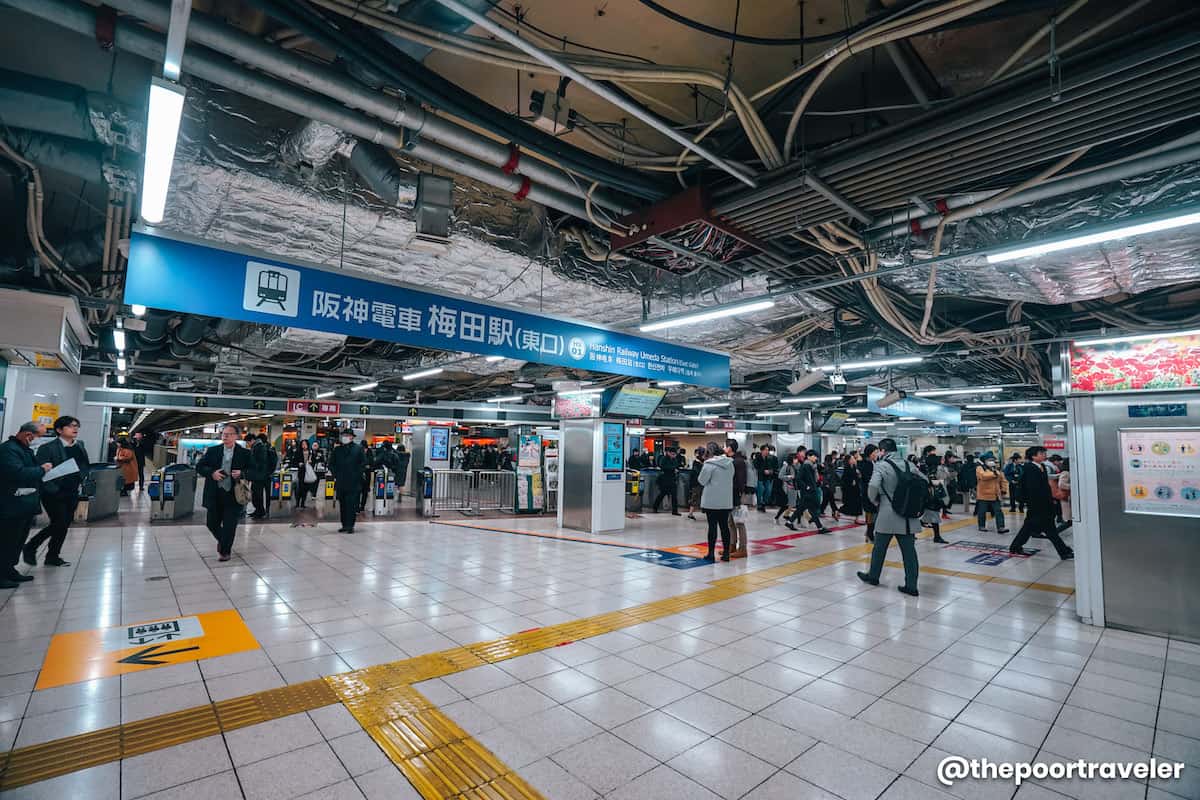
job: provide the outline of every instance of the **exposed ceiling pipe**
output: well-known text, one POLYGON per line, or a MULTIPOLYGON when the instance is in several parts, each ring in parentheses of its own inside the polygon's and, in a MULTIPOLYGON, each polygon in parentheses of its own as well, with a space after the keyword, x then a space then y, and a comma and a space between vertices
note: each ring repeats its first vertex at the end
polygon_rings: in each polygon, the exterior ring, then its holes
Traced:
POLYGON ((411 207, 415 200, 416 192, 416 182, 414 176, 404 172, 386 149, 372 143, 360 140, 355 143, 349 159, 351 165, 373 193, 390 205, 411 207))
POLYGON ((475 23, 497 37, 570 78, 605 100, 630 114, 685 148, 752 188, 758 187, 756 181, 736 165, 721 158, 706 147, 695 142, 687 136, 674 129, 671 125, 599 82, 592 79, 561 59, 546 52, 458 0, 437 0, 443 5, 475 23))
MULTIPOLYGON (((112 148, 84 140, 26 130, 11 129, 6 132, 7 143, 25 158, 43 167, 54 169, 92 183, 105 183, 120 191, 136 191, 140 176, 140 166, 136 157, 128 152, 116 153, 118 160, 111 160, 112 148)), ((0 102, 0 119, 6 119, 7 104, 0 102)))
MULTIPOLYGON (((184 71, 247 96, 306 117, 320 120, 367 140, 395 149, 407 150, 415 157, 582 219, 588 218, 584 203, 578 198, 533 182, 527 177, 506 172, 418 136, 420 130, 407 137, 404 132, 326 98, 247 70, 198 47, 191 47, 184 55, 184 71)), ((58 0, 4 0, 7 5, 91 38, 95 28, 95 13, 91 8, 58 0)), ((114 41, 117 48, 157 61, 163 57, 164 45, 162 37, 126 21, 117 20, 114 41)))
POLYGON ((144 110, 130 108, 108 95, 87 91, 78 86, 42 77, 0 68, 0 107, 5 127, 32 130, 139 152, 144 144, 144 110))
MULTIPOLYGON (((495 167, 529 177, 532 182, 582 198, 586 195, 587 184, 574 179, 566 172, 530 156, 522 156, 506 144, 495 141, 407 102, 401 98, 371 89, 347 74, 271 45, 195 11, 190 18, 188 33, 190 41, 206 46, 295 84, 325 95, 382 120, 389 125, 404 127, 420 138, 433 140, 495 167)), ((114 0, 110 5, 160 27, 167 25, 170 11, 168 4, 159 0, 114 0)), ((592 195, 592 203, 622 213, 632 210, 631 206, 608 192, 598 191, 592 195)), ((19 0, 13 4, 25 10, 35 2, 19 0)), ((190 53, 185 55, 185 63, 192 64, 190 53)))
MULTIPOLYGON (((991 204, 987 198, 1000 194, 1000 190, 994 192, 967 194, 945 199, 945 205, 949 211, 979 204, 972 217, 1044 200, 1195 161, 1200 160, 1200 144, 1194 144, 1143 158, 1132 159, 1116 165, 1050 181, 991 204)), ((873 223, 874 227, 866 232, 866 239, 873 241, 908 235, 914 223, 922 229, 937 225, 942 218, 942 214, 924 215, 906 221, 902 211, 878 219, 873 223)))

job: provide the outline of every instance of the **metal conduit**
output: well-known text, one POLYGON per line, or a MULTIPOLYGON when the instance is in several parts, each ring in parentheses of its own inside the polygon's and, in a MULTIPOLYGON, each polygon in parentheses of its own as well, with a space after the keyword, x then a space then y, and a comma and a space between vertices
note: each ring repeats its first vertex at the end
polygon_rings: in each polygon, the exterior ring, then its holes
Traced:
MULTIPOLYGON (((191 47, 185 52, 184 65, 186 72, 245 95, 300 115, 325 122, 369 141, 395 149, 407 150, 417 157, 488 184, 515 193, 523 189, 524 179, 428 141, 406 142, 402 131, 383 124, 378 120, 347 108, 342 104, 246 70, 199 47, 191 47)), ((59 0, 3 0, 6 4, 37 17, 90 37, 95 31, 95 13, 91 9, 59 0)), ((165 47, 162 37, 123 20, 117 20, 114 46, 156 61, 161 60, 165 47)), ((584 205, 578 198, 532 183, 526 196, 531 200, 584 219, 588 216, 584 205)))
MULTIPOLYGON (((326 95, 379 118, 390 125, 407 127, 420 137, 427 137, 495 167, 504 167, 513 156, 508 145, 482 136, 462 126, 439 117, 401 99, 369 88, 343 73, 269 44, 197 12, 192 12, 187 35, 189 39, 315 92, 326 95)), ((515 171, 550 188, 579 197, 585 196, 586 188, 563 171, 528 155, 519 161, 515 171)), ((171 5, 156 0, 113 0, 110 5, 162 28, 168 25, 171 5)), ((633 209, 608 192, 598 191, 592 195, 593 203, 623 214, 633 209)))

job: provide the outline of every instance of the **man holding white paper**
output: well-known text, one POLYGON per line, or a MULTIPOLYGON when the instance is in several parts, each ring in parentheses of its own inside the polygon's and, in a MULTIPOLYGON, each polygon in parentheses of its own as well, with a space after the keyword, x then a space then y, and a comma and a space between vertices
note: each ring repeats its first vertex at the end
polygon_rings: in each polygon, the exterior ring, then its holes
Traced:
POLYGON ((49 546, 43 563, 47 566, 65 567, 71 565, 61 557, 61 550, 78 505, 80 486, 90 466, 90 462, 83 443, 78 440, 80 421, 72 416, 61 416, 53 423, 57 438, 41 446, 37 452, 37 461, 52 463, 52 468, 47 474, 41 490, 42 505, 51 521, 23 547, 22 556, 26 564, 36 566, 37 550, 44 541, 49 540, 49 546))

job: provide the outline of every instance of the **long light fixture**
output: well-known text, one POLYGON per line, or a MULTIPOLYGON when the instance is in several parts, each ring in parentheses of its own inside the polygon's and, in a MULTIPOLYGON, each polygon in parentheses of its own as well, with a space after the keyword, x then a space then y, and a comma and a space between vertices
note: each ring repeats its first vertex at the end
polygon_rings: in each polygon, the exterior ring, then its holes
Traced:
POLYGON ((681 406, 684 409, 689 410, 709 408, 713 408, 728 407, 731 403, 727 401, 723 402, 715 401, 713 402, 686 403, 681 406))
POLYGON ((1037 407, 1053 401, 1046 401, 1022 401, 967 404, 965 407, 969 409, 999 409, 1010 408, 1037 407))
POLYGON ((432 376, 444 372, 444 368, 440 367, 436 367, 407 374, 402 376, 402 380, 409 381, 432 376))
POLYGON ((1054 416, 1065 416, 1065 412, 1060 414, 1050 411, 1042 411, 1040 412, 1015 412, 1005 413, 1003 416, 1007 418, 1028 418, 1054 416))
POLYGON ((775 306, 774 300, 768 299, 762 299, 719 306, 705 311, 695 312, 642 323, 638 329, 643 332, 649 332, 669 328, 768 309, 775 306))
POLYGON ((839 370, 853 370, 898 365, 918 363, 925 359, 921 356, 910 356, 869 360, 839 364, 830 364, 812 367, 812 371, 821 371, 826 372, 839 370))
POLYGON ((376 388, 379 384, 377 380, 350 387, 352 392, 361 392, 376 388))
POLYGON ((1002 385, 926 390, 919 390, 912 393, 917 396, 926 397, 933 397, 963 395, 978 394, 1001 391, 1007 388, 1016 388, 1025 386, 1028 384, 1002 384, 1002 385))
POLYGON ((499 403, 514 402, 522 400, 524 396, 518 395, 509 396, 486 399, 486 402, 493 403, 499 403))
POLYGON ((119 374, 117 377, 118 384, 123 386, 126 382, 126 376, 123 374, 119 374))
POLYGON ((894 423, 874 422, 873 423, 869 422, 860 422, 856 423, 855 427, 863 428, 880 427, 892 427, 894 423))
POLYGON ((147 311, 146 305, 136 304, 131 304, 130 309, 132 314, 137 317, 141 317, 145 315, 147 311))
POLYGON ((1091 233, 1038 243, 1024 247, 1009 249, 987 254, 988 264, 1000 263, 1017 259, 1046 254, 1117 239, 1125 238, 1197 224, 1200 224, 1200 212, 1193 211, 1138 223, 1107 227, 1091 233))
POLYGON ((329 391, 318 392, 314 395, 316 399, 321 399, 333 396, 336 394, 336 390, 327 390, 329 391))
POLYGON ((697 419, 701 420, 716 419, 720 416, 716 414, 698 414, 696 415, 689 415, 688 418, 691 419, 697 419))
POLYGON ((802 414, 806 412, 792 410, 794 411, 757 412, 755 415, 757 417, 766 418, 784 416, 794 416, 802 414))
POLYGON ((123 356, 121 356, 116 359, 116 363, 117 369, 121 372, 125 372, 127 369, 127 359, 123 356))
POLYGON ((673 387, 683 385, 683 381, 679 380, 661 380, 656 382, 656 387, 662 388, 673 387))
POLYGON ((601 394, 606 390, 603 388, 594 388, 586 389, 582 388, 580 389, 569 390, 558 392, 556 396, 563 397, 568 397, 601 394))
POLYGON ((145 223, 159 224, 164 217, 166 201, 186 91, 183 87, 174 82, 155 77, 151 81, 148 106, 143 179, 141 189, 140 217, 145 223))
POLYGON ((506 357, 502 356, 498 356, 492 355, 494 356, 487 356, 485 359, 486 362, 493 363, 505 360, 506 357))
POLYGON ((124 351, 126 348, 126 332, 122 329, 115 329, 113 332, 113 339, 115 348, 119 351, 124 351))
POLYGON ((1082 340, 1073 342, 1075 346, 1090 346, 1139 341, 1144 341, 1165 338, 1200 335, 1200 329, 1153 333, 1122 335, 1110 337, 1082 340))
POLYGON ((779 402, 786 404, 807 403, 815 403, 836 402, 843 399, 843 395, 821 395, 817 396, 801 396, 781 398, 779 402))

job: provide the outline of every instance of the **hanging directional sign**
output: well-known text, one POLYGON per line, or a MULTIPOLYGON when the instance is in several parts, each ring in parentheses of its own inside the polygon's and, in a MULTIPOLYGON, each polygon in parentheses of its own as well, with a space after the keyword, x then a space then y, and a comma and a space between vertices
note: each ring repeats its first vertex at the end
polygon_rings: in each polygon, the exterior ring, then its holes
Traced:
POLYGON ((364 415, 371 415, 371 407, 368 405, 360 405, 358 408, 358 413, 364 415))
POLYGON ((256 410, 265 410, 266 406, 266 400, 253 400, 253 408, 256 410))
POLYGON ((208 407, 209 401, 207 397, 198 397, 200 396, 194 398, 194 405, 197 407, 208 407))
POLYGON ((35 689, 42 689, 255 649, 260 646, 237 611, 231 609, 190 616, 156 620, 109 628, 57 634, 52 638, 35 689))
POLYGON ((146 395, 141 393, 134 393, 132 396, 132 403, 136 405, 141 405, 146 403, 146 395))
POLYGON ((417 347, 466 352, 653 379, 671 379, 724 389, 729 388, 729 357, 724 353, 679 345, 597 325, 544 316, 453 295, 438 294, 402 284, 381 282, 316 265, 287 262, 262 253, 240 252, 201 241, 139 229, 132 234, 125 283, 124 303, 220 318, 286 326, 393 342, 417 347), (213 291, 214 286, 242 287, 243 291, 213 291))

